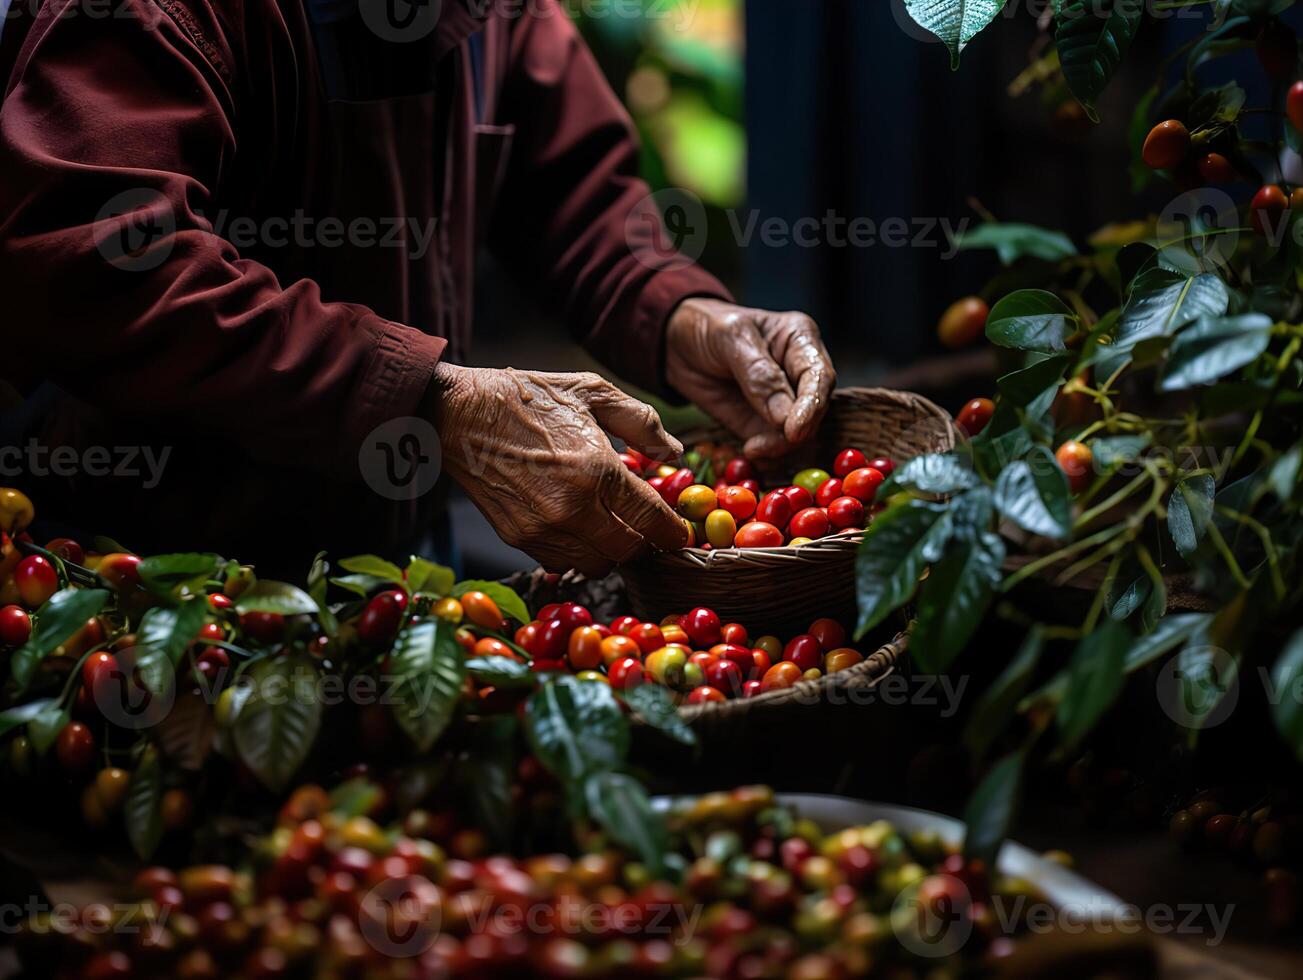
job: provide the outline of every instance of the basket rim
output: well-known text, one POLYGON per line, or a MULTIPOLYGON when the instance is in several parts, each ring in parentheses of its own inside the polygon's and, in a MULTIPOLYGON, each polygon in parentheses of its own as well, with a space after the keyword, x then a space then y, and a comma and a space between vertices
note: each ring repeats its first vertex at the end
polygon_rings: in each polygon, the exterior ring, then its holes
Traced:
MULTIPOLYGON (((669 560, 677 564, 687 564, 702 568, 732 560, 778 558, 783 560, 805 557, 816 551, 841 551, 848 547, 858 547, 866 532, 865 528, 841 531, 799 546, 786 545, 764 548, 743 548, 735 547, 707 550, 693 546, 670 552, 657 552, 652 555, 654 561, 669 560)), ((933 417, 944 423, 939 432, 943 434, 942 444, 931 452, 945 452, 955 449, 960 435, 952 416, 926 396, 905 390, 873 386, 849 386, 833 390, 830 402, 837 401, 879 401, 896 405, 907 404, 918 409, 920 418, 933 417)), ((734 438, 722 423, 711 421, 681 433, 684 442, 699 438, 708 438, 721 433, 734 438)))
MULTIPOLYGON (((681 719, 691 725, 699 722, 721 720, 744 715, 759 708, 772 707, 806 698, 816 698, 830 688, 858 689, 867 690, 875 687, 899 668, 908 653, 909 637, 908 630, 902 630, 884 642, 861 662, 847 669, 812 680, 800 682, 792 687, 766 692, 751 698, 733 698, 726 701, 679 706, 678 713, 681 719)), ((639 724, 647 724, 637 718, 639 724)))

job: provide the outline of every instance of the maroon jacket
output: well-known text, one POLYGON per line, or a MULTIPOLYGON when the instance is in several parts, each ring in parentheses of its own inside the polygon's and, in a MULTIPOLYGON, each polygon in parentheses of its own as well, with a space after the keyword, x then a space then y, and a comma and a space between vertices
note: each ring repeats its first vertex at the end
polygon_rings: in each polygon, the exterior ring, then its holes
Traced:
POLYGON ((649 191, 637 176, 637 148, 631 124, 557 0, 444 0, 438 25, 415 42, 387 43, 365 26, 354 4, 315 24, 302 0, 121 0, 113 10, 81 0, 16 0, 0 37, 0 325, 5 340, 0 371, 28 401, 6 416, 5 444, 34 434, 42 447, 171 447, 160 485, 145 490, 146 477, 89 476, 77 465, 38 481, 39 502, 139 549, 210 547, 244 558, 306 560, 315 545, 399 552, 429 517, 430 499, 397 505, 370 492, 358 477, 362 438, 386 419, 417 414, 436 360, 463 357, 471 330, 473 263, 478 246, 487 245, 606 363, 639 386, 660 388, 664 324, 673 307, 687 295, 728 295, 709 274, 665 260, 663 234, 630 216, 649 191))

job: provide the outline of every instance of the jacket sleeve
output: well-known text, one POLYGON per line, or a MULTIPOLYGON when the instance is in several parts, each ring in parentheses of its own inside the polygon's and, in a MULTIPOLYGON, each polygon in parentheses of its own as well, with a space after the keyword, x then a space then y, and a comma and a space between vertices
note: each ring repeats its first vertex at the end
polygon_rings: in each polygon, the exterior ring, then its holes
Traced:
POLYGON ((503 121, 516 126, 511 158, 489 242, 512 271, 524 276, 550 309, 564 317, 593 354, 624 377, 647 390, 673 396, 664 382, 664 333, 669 315, 682 300, 694 295, 730 299, 729 291, 710 275, 674 251, 649 187, 639 178, 639 146, 634 126, 569 17, 555 0, 541 0, 513 26, 509 67, 501 104, 503 121))
POLYGON ((49 0, 36 15, 17 54, 0 114, 0 293, 4 298, 5 372, 21 385, 47 379, 89 403, 135 419, 164 418, 197 431, 219 432, 255 456, 355 477, 360 440, 384 419, 415 413, 445 342, 354 305, 323 302, 318 285, 306 279, 282 285, 270 268, 246 258, 215 232, 206 215, 217 214, 239 138, 230 68, 237 61, 215 21, 205 24, 175 0, 126 0, 114 18, 85 17, 72 0, 49 0))

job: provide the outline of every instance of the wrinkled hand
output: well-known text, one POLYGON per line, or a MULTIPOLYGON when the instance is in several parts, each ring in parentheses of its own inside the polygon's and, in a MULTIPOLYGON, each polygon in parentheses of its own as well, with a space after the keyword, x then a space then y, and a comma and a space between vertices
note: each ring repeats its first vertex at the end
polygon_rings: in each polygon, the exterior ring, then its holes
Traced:
POLYGON ((433 415, 441 440, 444 466, 507 543, 526 552, 552 572, 575 568, 594 578, 654 546, 668 551, 684 547, 688 529, 647 482, 627 470, 606 435, 612 434, 655 459, 679 456, 683 447, 665 432, 656 411, 596 375, 465 368, 440 363, 432 383, 433 415))
POLYGON ((692 298, 681 303, 669 320, 666 341, 666 370, 668 383, 745 440, 744 451, 750 457, 778 456, 812 435, 828 407, 836 375, 815 323, 806 314, 772 312, 740 307, 714 299, 692 298))

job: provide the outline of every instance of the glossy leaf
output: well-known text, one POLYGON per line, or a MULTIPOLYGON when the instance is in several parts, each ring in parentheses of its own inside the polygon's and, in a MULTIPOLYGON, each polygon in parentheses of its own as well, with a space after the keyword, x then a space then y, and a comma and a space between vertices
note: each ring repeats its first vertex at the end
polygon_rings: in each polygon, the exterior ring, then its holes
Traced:
POLYGON ((1204 316, 1218 317, 1226 312, 1229 302, 1229 293, 1221 279, 1211 273, 1192 276, 1166 269, 1155 268, 1142 273, 1136 280, 1118 322, 1117 336, 1113 344, 1101 350, 1097 359, 1099 370, 1107 377, 1128 363, 1136 346, 1145 341, 1170 337, 1182 326, 1204 316))
POLYGON ((644 684, 622 693, 624 700, 648 726, 659 730, 669 737, 685 745, 696 745, 698 740, 695 733, 679 714, 677 707, 664 687, 657 684, 644 684))
POLYGON ((396 720, 421 751, 429 751, 454 715, 466 675, 465 651, 454 637, 455 627, 442 621, 427 619, 408 626, 399 633, 390 656, 390 670, 396 678, 392 693, 396 720))
POLYGON ((1104 4, 1090 0, 1058 0, 1055 6, 1055 40, 1063 73, 1069 88, 1084 108, 1092 121, 1099 121, 1095 101, 1113 75, 1134 38, 1145 9, 1144 0, 1104 0, 1104 4))
POLYGON ((1002 471, 995 486, 995 505, 1001 514, 1030 533, 1055 538, 1067 538, 1072 528, 1072 504, 1067 478, 1048 449, 1043 446, 1034 446, 1027 459, 1015 461, 1002 471))
POLYGON ((964 856, 983 861, 989 869, 997 866, 998 853, 1011 827, 1019 803, 1024 759, 1022 752, 1015 752, 1003 757, 994 764, 973 794, 965 808, 963 818, 966 828, 963 850, 964 856))
POLYGON ((531 747, 545 767, 564 781, 572 782, 596 772, 615 769, 624 761, 630 743, 630 728, 609 685, 582 681, 562 674, 544 684, 527 701, 527 734, 531 747))
POLYGON ((970 465, 954 453, 934 454, 915 456, 899 466, 879 488, 878 498, 883 499, 901 488, 905 488, 928 494, 948 494, 973 486, 977 479, 970 465))
POLYGON ((165 657, 170 666, 178 663, 187 646, 202 627, 208 611, 208 605, 202 595, 182 601, 176 608, 156 607, 147 610, 141 619, 137 634, 138 645, 156 651, 165 657))
POLYGON ((973 38, 993 21, 1005 4, 1006 0, 905 0, 905 8, 911 18, 921 27, 938 37, 950 51, 952 68, 958 68, 961 52, 973 38))
POLYGON ((1271 674, 1272 717, 1279 732, 1299 760, 1303 762, 1303 630, 1299 630, 1292 635, 1277 659, 1271 674))
POLYGON ((27 642, 13 654, 10 664, 10 671, 19 693, 26 690, 40 662, 50 653, 85 625, 89 619, 102 609, 109 599, 109 593, 102 589, 67 588, 55 593, 39 610, 33 630, 27 642))
POLYGON ((1076 255, 1077 251, 1071 240, 1065 234, 1028 224, 987 222, 960 236, 954 246, 960 250, 989 249, 995 250, 1001 263, 1008 266, 1021 257, 1031 257, 1050 262, 1058 262, 1076 255))
POLYGON ((533 687, 538 675, 530 669, 529 665, 510 657, 497 655, 467 659, 466 670, 476 681, 496 687, 509 688, 533 687))
POLYGON ((125 825, 128 838, 136 854, 142 861, 150 858, 161 841, 164 832, 162 809, 163 783, 161 762, 157 750, 151 745, 145 750, 137 767, 131 775, 123 808, 125 825))
POLYGON ((1257 360, 1267 349, 1271 337, 1272 319, 1260 314, 1247 314, 1239 316, 1202 318, 1178 334, 1170 350, 1161 387, 1165 390, 1180 390, 1202 384, 1209 384, 1257 360))
POLYGON ((234 604, 239 612, 264 612, 285 615, 315 615, 318 610, 317 604, 307 592, 291 584, 273 581, 259 580, 242 593, 234 604))
POLYGON ((222 560, 215 553, 182 553, 143 558, 137 567, 142 584, 151 591, 161 594, 170 593, 176 586, 184 584, 194 586, 200 585, 215 574, 222 560))
POLYGON ((414 593, 420 592, 442 597, 448 595, 454 586, 455 576, 451 569, 419 557, 412 557, 406 571, 407 587, 414 593))
POLYGON ((71 717, 69 707, 60 705, 57 701, 50 700, 41 710, 32 716, 28 723, 28 736, 35 751, 42 756, 53 745, 59 734, 69 722, 71 717))
POLYGON ((1046 353, 1066 351, 1066 338, 1075 331, 1077 320, 1071 310, 1055 295, 1044 290, 1028 289, 1009 294, 994 305, 988 317, 985 336, 993 343, 1001 347, 1046 353))
POLYGON ((653 875, 660 876, 664 871, 665 854, 668 847, 668 834, 663 815, 654 812, 645 789, 634 777, 618 772, 598 772, 586 780, 585 797, 589 814, 613 840, 632 850, 653 875))
POLYGON ((1056 720, 1062 744, 1066 747, 1076 746, 1091 730, 1113 703, 1123 686, 1126 654, 1132 639, 1129 629, 1117 620, 1107 619, 1079 642, 1068 667, 1067 685, 1056 714, 1056 720))
POLYGON ((26 724, 43 712, 53 707, 57 709, 57 699, 51 698, 42 698, 11 707, 0 713, 0 737, 21 725, 26 724))
POLYGON ((1043 357, 1022 368, 1004 375, 997 380, 997 386, 1002 398, 1019 407, 1025 407, 1043 397, 1047 391, 1057 392, 1067 366, 1072 361, 1072 354, 1062 353, 1043 357))
POLYGON ((885 510, 870 525, 860 546, 856 561, 857 600, 859 612, 856 640, 880 623, 913 595, 924 569, 939 558, 951 531, 952 514, 947 506, 919 500, 910 500, 885 510))
POLYGON ((911 635, 910 648, 912 658, 922 672, 936 674, 945 672, 976 630, 990 602, 995 586, 1000 580, 1005 547, 999 536, 989 531, 969 538, 953 542, 942 559, 934 564, 920 591, 916 625, 911 635))
POLYGON ((514 714, 483 719, 475 725, 472 737, 474 748, 473 761, 459 770, 476 826, 485 830, 494 848, 504 848, 510 845, 512 825, 512 792, 516 763, 514 746, 517 724, 514 714))
POLYGON ((405 582, 402 571, 396 564, 374 555, 362 555, 343 559, 338 562, 339 567, 347 572, 370 575, 382 579, 388 584, 398 587, 405 587, 405 582))
POLYGON ((234 740, 241 759, 265 786, 277 792, 285 789, 310 752, 320 727, 322 707, 318 698, 316 669, 312 661, 303 654, 263 659, 254 664, 246 674, 252 682, 250 691, 234 723, 234 740))
POLYGON ((1170 534, 1179 552, 1186 558, 1195 551, 1213 514, 1215 485, 1213 478, 1205 474, 1183 480, 1176 485, 1168 501, 1167 521, 1170 534))

